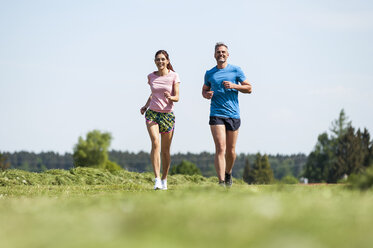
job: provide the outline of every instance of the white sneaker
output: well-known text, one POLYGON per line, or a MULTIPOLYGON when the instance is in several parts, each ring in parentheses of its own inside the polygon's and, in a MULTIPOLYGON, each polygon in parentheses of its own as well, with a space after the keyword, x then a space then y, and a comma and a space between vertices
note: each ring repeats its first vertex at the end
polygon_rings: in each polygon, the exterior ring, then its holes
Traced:
POLYGON ((162 189, 163 187, 162 186, 161 179, 159 178, 155 178, 155 181, 154 190, 162 189))
POLYGON ((161 181, 162 186, 162 190, 167 190, 167 179, 165 179, 161 181))

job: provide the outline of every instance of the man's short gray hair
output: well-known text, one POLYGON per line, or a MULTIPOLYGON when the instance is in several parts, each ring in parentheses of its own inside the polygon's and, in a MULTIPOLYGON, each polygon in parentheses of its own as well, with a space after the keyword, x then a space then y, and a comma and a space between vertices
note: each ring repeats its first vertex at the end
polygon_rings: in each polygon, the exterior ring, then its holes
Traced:
POLYGON ((225 43, 221 42, 217 42, 215 46, 215 52, 217 48, 221 46, 223 46, 227 48, 228 50, 228 47, 225 43))

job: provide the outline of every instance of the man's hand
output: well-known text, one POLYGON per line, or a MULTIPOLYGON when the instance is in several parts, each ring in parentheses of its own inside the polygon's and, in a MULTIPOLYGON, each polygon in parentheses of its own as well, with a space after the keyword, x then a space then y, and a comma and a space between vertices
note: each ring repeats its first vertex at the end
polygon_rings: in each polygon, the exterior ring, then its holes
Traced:
POLYGON ((236 84, 233 83, 229 81, 223 81, 223 84, 226 89, 235 89, 236 88, 236 84))
POLYGON ((211 87, 208 86, 204 84, 202 88, 202 96, 207 99, 212 99, 214 92, 215 91, 211 91, 211 87))
POLYGON ((207 99, 211 99, 213 96, 214 92, 212 91, 205 91, 204 93, 204 97, 207 99))

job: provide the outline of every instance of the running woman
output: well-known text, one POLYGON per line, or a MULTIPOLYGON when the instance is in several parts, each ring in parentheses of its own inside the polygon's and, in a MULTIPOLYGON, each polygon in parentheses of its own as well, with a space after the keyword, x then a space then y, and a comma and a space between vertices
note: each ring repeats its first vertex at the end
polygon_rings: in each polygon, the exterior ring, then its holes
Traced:
POLYGON ((174 70, 170 62, 168 53, 164 50, 160 50, 156 52, 154 60, 158 70, 153 72, 148 75, 148 83, 151 89, 151 93, 145 105, 140 110, 141 114, 145 113, 146 125, 151 141, 152 146, 151 151, 151 160, 155 177, 155 182, 154 189, 156 190, 160 189, 167 190, 167 177, 171 161, 170 152, 170 148, 173 136, 175 124, 175 116, 173 110, 174 102, 179 102, 179 85, 180 81, 179 76, 174 70), (162 162, 162 178, 160 178, 161 160, 162 162))
POLYGON ((245 93, 251 93, 252 89, 251 84, 249 83, 240 67, 234 65, 228 64, 227 60, 229 56, 228 48, 226 44, 218 42, 215 46, 215 51, 214 56, 218 65, 205 72, 204 84, 202 90, 202 96, 207 99, 211 99, 210 112, 210 118, 209 123, 215 145, 215 167, 220 185, 230 187, 232 184, 232 171, 236 157, 235 147, 238 135, 238 131, 241 123, 240 118, 240 113, 238 101, 238 92, 245 93))

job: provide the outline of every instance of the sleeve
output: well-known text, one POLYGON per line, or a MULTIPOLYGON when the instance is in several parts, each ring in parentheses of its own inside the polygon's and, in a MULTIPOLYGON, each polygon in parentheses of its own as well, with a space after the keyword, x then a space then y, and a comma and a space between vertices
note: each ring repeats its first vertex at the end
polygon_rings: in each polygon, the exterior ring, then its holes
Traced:
POLYGON ((207 70, 204 77, 204 85, 209 86, 207 87, 211 87, 211 84, 208 80, 208 75, 207 70))
POLYGON ((148 74, 147 78, 147 82, 150 86, 151 85, 151 81, 150 83, 151 79, 151 74, 148 74))
POLYGON ((240 67, 238 67, 236 68, 237 72, 237 76, 236 74, 237 81, 241 83, 242 82, 246 80, 246 77, 244 73, 240 67))
POLYGON ((180 78, 178 74, 179 73, 175 73, 175 78, 173 84, 180 83, 180 78))

